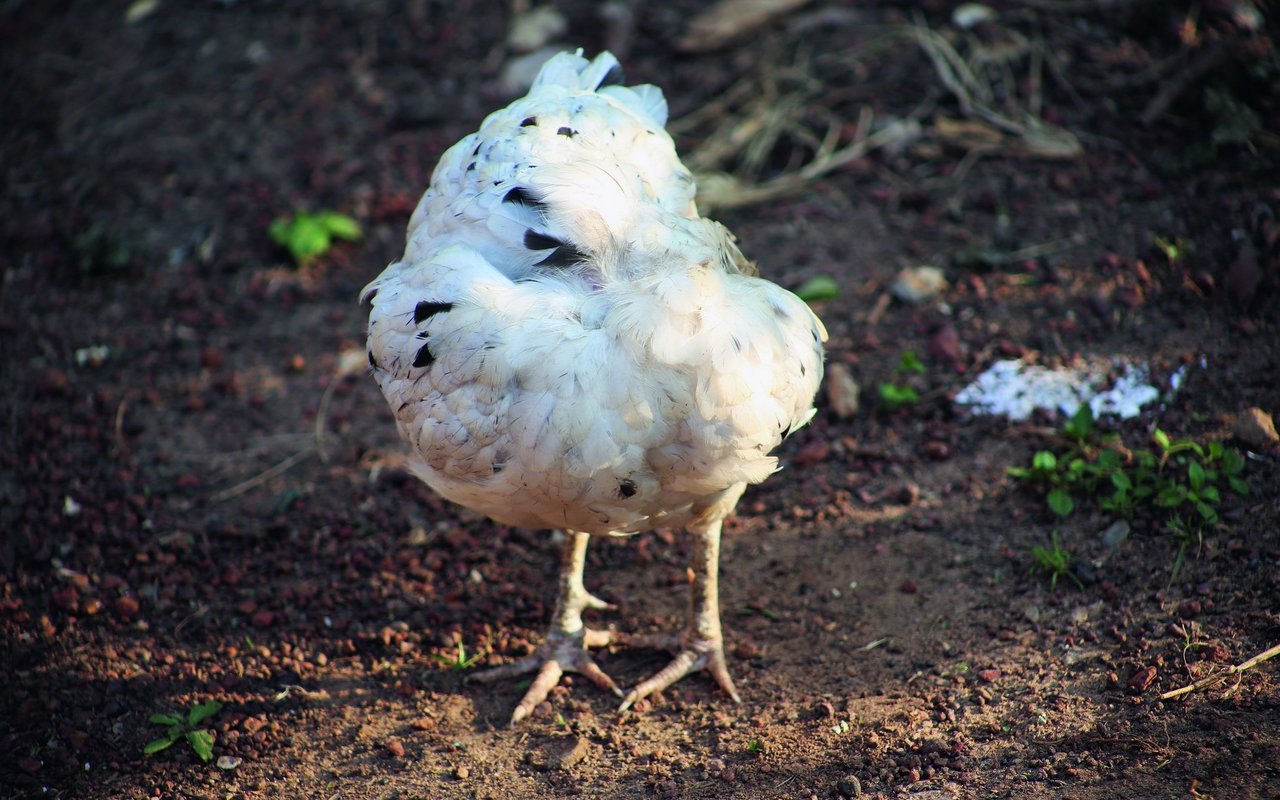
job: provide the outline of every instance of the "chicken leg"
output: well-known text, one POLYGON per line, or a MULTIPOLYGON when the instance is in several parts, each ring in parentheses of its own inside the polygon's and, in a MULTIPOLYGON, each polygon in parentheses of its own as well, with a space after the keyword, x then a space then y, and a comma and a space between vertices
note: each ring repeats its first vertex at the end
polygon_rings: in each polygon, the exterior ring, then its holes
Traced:
POLYGON ((619 709, 625 711, 638 701, 673 684, 690 673, 705 669, 722 689, 736 702, 741 702, 725 660, 718 599, 718 563, 723 520, 732 510, 746 486, 740 483, 719 495, 689 528, 696 538, 690 568, 691 580, 690 617, 687 627, 681 635, 659 634, 634 635, 621 638, 622 645, 672 650, 677 654, 665 668, 636 686, 627 693, 619 709))
POLYGON ((583 532, 567 531, 563 550, 558 591, 551 626, 546 638, 534 653, 509 664, 490 669, 472 676, 473 681, 490 682, 514 676, 537 672, 525 695, 513 711, 510 724, 515 725, 531 714, 557 684, 564 672, 578 672, 606 691, 622 697, 622 692, 616 684, 592 659, 586 648, 608 646, 612 637, 610 632, 585 628, 581 613, 586 609, 605 609, 613 607, 588 592, 582 583, 585 555, 590 536, 583 532))

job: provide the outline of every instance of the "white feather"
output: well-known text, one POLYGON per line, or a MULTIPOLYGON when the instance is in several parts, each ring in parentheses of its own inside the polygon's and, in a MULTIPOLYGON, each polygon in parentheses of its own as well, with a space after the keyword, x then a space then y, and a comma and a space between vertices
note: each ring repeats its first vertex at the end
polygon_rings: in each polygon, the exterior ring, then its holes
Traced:
POLYGON ((693 181, 664 130, 667 104, 656 87, 600 86, 618 65, 608 53, 591 60, 567 52, 548 61, 527 96, 490 115, 477 131, 446 151, 410 221, 404 255, 364 290, 372 305, 368 341, 373 372, 417 458, 414 471, 441 494, 502 522, 533 527, 567 527, 593 533, 628 532, 687 522, 693 506, 737 483, 762 481, 778 467, 770 452, 787 432, 808 422, 821 373, 824 329, 803 302, 769 282, 743 274, 745 262, 725 229, 696 215, 693 181))

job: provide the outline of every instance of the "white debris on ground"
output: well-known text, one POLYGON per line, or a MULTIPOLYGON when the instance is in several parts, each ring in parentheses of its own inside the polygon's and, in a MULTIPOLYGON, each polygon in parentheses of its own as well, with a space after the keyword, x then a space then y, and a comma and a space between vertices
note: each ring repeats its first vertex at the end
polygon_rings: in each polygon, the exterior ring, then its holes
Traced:
MULTIPOLYGON (((1096 363, 1052 369, 1015 360, 1003 360, 995 363, 956 396, 955 403, 972 407, 977 414, 1006 415, 1013 420, 1026 420, 1036 409, 1053 410, 1072 416, 1086 402, 1095 416, 1112 415, 1127 419, 1136 416, 1143 407, 1159 399, 1163 391, 1150 383, 1150 370, 1146 365, 1096 363), (1115 365, 1121 368, 1120 374, 1105 388, 1115 365)), ((1170 376, 1168 391, 1176 391, 1183 382, 1187 368, 1184 364, 1170 376)))

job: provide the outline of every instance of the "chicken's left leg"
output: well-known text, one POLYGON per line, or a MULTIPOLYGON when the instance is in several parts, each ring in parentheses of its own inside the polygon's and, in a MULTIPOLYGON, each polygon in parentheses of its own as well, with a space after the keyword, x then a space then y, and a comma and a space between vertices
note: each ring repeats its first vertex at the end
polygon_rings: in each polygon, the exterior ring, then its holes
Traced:
POLYGON ((666 667, 628 692, 619 709, 623 712, 640 699, 666 688, 690 673, 705 669, 722 689, 736 702, 741 702, 725 660, 718 599, 718 563, 723 519, 733 508, 744 487, 740 485, 727 490, 689 529, 697 538, 691 565, 691 606, 689 623, 683 635, 638 635, 627 637, 620 643, 627 645, 666 648, 676 651, 676 656, 666 667))
POLYGON ((602 671, 587 652, 587 648, 607 646, 612 638, 610 632, 585 628, 581 613, 588 608, 610 608, 609 604, 589 593, 583 585, 583 571, 589 534, 566 530, 566 541, 563 549, 558 591, 551 627, 542 645, 532 654, 514 662, 473 675, 471 679, 486 682, 533 672, 537 674, 524 696, 513 712, 511 722, 513 726, 526 717, 545 699, 566 671, 579 672, 600 687, 619 696, 623 693, 608 675, 602 671))

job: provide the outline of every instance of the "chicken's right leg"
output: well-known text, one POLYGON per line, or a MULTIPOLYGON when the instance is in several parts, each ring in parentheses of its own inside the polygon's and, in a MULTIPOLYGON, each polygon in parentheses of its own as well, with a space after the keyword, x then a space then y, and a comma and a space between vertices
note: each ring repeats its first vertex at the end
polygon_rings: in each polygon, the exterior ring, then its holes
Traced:
POLYGON ((566 531, 557 597, 551 626, 546 638, 534 653, 509 664, 487 670, 472 676, 473 680, 488 682, 537 671, 537 675, 510 718, 512 726, 528 716, 556 685, 564 672, 578 672, 602 688, 619 696, 623 694, 616 684, 590 657, 587 648, 607 646, 612 638, 610 632, 585 628, 582 619, 582 610, 609 608, 609 604, 590 594, 582 584, 586 549, 591 536, 582 532, 566 531))

